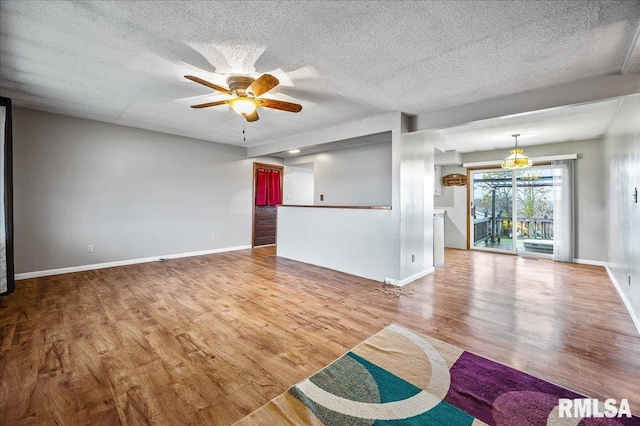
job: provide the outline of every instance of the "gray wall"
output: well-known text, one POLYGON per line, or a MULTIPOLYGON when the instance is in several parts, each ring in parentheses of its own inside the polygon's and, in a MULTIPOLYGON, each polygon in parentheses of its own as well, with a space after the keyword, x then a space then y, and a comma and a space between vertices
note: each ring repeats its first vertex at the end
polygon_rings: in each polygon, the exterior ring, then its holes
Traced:
POLYGON ((15 241, 16 273, 22 273, 107 262, 251 245, 252 161, 282 163, 273 159, 246 159, 246 149, 198 140, 78 118, 19 108, 14 109, 15 241), (86 245, 94 245, 94 253, 86 253, 86 245))
POLYGON ((392 174, 391 142, 379 143, 325 152, 314 156, 314 205, 361 206, 390 206, 392 202, 392 174), (324 194, 324 201, 320 201, 320 194, 324 194))
MULTIPOLYGON (((581 260, 602 262, 606 260, 603 245, 605 238, 604 170, 603 161, 603 141, 599 139, 594 139, 526 147, 524 151, 529 157, 537 157, 566 154, 578 154, 575 173, 575 195, 576 243, 575 258, 581 260)), ((453 221, 448 228, 445 221, 445 244, 449 243, 448 247, 460 247, 459 234, 454 236, 447 236, 448 230, 458 233, 464 229, 466 234, 466 203, 454 203, 453 208, 447 208, 447 218, 453 221)), ((508 155, 508 150, 495 150, 491 151, 468 153, 463 155, 463 162, 471 162, 490 161, 502 159, 508 155)), ((450 195, 445 195, 438 201, 446 203, 450 195)), ((461 199, 461 193, 452 196, 457 200, 461 199)), ((446 175, 452 170, 460 169, 448 169, 441 174, 446 175)))
POLYGON ((607 212, 605 225, 608 230, 606 242, 606 250, 608 266, 636 316, 636 321, 640 316, 640 203, 635 203, 632 196, 634 188, 640 189, 640 94, 625 97, 604 138, 605 154, 607 212), (629 274, 632 280, 629 285, 629 274))

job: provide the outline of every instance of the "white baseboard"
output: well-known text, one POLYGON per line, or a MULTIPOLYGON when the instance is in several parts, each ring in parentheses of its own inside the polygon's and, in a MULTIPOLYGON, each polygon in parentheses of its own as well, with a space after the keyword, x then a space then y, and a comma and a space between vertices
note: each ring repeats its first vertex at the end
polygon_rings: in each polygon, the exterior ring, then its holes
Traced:
POLYGON ((77 272, 122 266, 180 258, 204 255, 209 254, 249 249, 252 247, 249 245, 245 246, 240 246, 216 249, 185 253, 167 255, 150 257, 94 264, 83 265, 71 267, 38 271, 16 274, 14 279, 19 280, 77 272))
POLYGON ((409 283, 425 276, 434 272, 436 268, 432 267, 420 272, 402 280, 397 280, 390 278, 385 278, 384 282, 395 285, 401 287, 409 283))
POLYGON ((607 266, 606 262, 584 259, 573 259, 574 263, 581 264, 597 266, 605 267, 607 266))
POLYGON ((607 264, 605 264, 605 268, 618 293, 626 307, 634 323, 639 334, 640 334, 640 319, 633 310, 630 302, 627 298, 622 289, 620 285, 617 281, 612 272, 607 264))

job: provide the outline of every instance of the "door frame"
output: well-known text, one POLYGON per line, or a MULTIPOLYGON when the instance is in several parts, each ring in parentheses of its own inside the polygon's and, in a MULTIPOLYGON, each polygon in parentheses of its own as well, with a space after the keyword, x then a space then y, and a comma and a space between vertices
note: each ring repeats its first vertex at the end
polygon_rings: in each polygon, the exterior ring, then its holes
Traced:
MULTIPOLYGON (((489 166, 487 167, 479 167, 469 168, 467 172, 468 177, 467 200, 467 245, 468 249, 482 251, 516 255, 518 254, 517 245, 517 241, 512 240, 512 246, 511 250, 487 247, 477 247, 473 241, 475 237, 474 232, 471 208, 471 204, 474 199, 474 181, 473 177, 474 173, 490 172, 495 171, 505 171, 499 166, 489 166)), ((512 235, 517 235, 517 197, 515 192, 516 188, 516 174, 514 170, 508 170, 512 173, 511 180, 512 189, 514 192, 512 196, 512 216, 515 220, 512 219, 511 232, 512 235)))
MULTIPOLYGON (((474 250, 500 253, 504 254, 519 255, 525 254, 530 257, 551 258, 554 256, 542 253, 526 252, 523 250, 518 250, 517 239, 512 237, 512 249, 510 250, 482 247, 475 247, 473 241, 474 237, 473 220, 471 216, 471 204, 473 200, 474 185, 473 174, 479 172, 490 172, 494 170, 498 171, 502 170, 499 166, 478 167, 467 168, 468 183, 467 186, 467 250, 474 250)), ((511 170, 512 174, 512 186, 514 193, 512 197, 512 217, 511 232, 512 236, 517 236, 517 216, 518 202, 516 193, 517 189, 517 170, 511 170)), ((549 162, 541 162, 534 165, 530 169, 543 168, 548 168, 553 165, 549 162)))
MULTIPOLYGON (((272 170, 276 170, 280 172, 280 191, 282 195, 284 201, 284 189, 283 185, 284 175, 284 166, 277 165, 265 163, 253 162, 253 172, 252 195, 252 225, 251 246, 252 248, 256 247, 255 244, 255 228, 256 224, 255 221, 256 199, 257 173, 258 169, 260 168, 272 170)), ((276 214, 276 241, 277 239, 277 212, 276 214)))

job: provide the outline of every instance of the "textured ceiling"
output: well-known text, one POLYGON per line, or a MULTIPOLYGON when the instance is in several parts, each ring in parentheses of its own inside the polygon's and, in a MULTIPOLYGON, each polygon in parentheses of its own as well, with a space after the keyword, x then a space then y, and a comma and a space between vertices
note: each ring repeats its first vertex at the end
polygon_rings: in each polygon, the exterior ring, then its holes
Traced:
POLYGON ((626 1, 358 2, 169 2, 118 2, 0 1, 0 91, 16 105, 231 144, 254 145, 391 112, 417 114, 621 71, 624 66, 638 68, 638 58, 629 58, 640 19, 640 1, 626 1), (256 77, 268 71, 280 79, 281 85, 264 96, 303 104, 303 111, 295 114, 260 108, 260 121, 246 124, 247 142, 242 139, 243 120, 226 106, 195 110, 188 106, 225 98, 220 94, 182 78, 189 73, 223 86, 229 73, 244 73, 256 77))
POLYGON ((491 150, 512 147, 514 143, 513 134, 521 134, 518 138, 518 145, 523 146, 597 138, 604 134, 621 101, 615 99, 601 102, 563 108, 556 108, 530 113, 476 122, 437 131, 446 139, 445 146, 447 151, 453 150, 465 153, 469 152, 491 150))

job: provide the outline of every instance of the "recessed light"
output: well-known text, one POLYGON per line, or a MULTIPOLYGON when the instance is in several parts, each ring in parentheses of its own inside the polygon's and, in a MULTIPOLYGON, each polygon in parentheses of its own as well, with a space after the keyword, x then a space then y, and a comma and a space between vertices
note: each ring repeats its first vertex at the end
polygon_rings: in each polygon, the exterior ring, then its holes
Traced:
POLYGON ((287 151, 291 154, 296 154, 302 152, 298 149, 295 149, 287 151))

